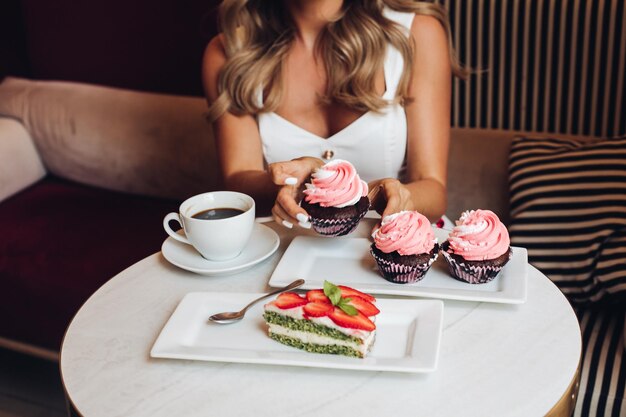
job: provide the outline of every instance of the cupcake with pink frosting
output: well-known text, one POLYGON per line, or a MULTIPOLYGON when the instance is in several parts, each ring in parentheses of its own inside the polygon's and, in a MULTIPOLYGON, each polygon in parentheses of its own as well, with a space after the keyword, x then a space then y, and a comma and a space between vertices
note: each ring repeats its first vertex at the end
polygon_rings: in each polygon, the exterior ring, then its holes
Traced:
POLYGON ((368 186, 366 182, 362 181, 358 175, 354 166, 348 161, 336 159, 317 169, 312 175, 311 182, 306 184, 304 192, 305 196, 300 206, 305 209, 309 215, 312 226, 317 233, 327 236, 343 236, 353 231, 369 209, 368 186))
POLYGON ((495 278, 500 271, 510 259, 512 254, 508 232, 505 226, 492 211, 479 209, 464 212, 449 235, 447 241, 441 245, 442 253, 447 263, 451 275, 459 280, 474 284, 488 282, 495 278))
POLYGON ((376 261, 381 275, 390 282, 402 284, 418 282, 422 279, 438 256, 439 246, 431 225, 427 218, 416 211, 402 211, 384 217, 379 228, 375 229, 372 235, 374 241, 371 246, 370 252, 376 261))

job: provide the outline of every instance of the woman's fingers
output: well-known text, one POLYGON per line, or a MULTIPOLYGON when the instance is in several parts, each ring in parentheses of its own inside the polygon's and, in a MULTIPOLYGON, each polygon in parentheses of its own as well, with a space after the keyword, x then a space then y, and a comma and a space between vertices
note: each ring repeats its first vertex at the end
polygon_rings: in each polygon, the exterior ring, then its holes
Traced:
POLYGON ((373 208, 380 213, 382 217, 404 210, 413 210, 413 205, 410 193, 401 182, 395 179, 383 179, 369 193, 370 199, 373 208))
POLYGON ((287 214, 281 206, 277 204, 275 204, 272 209, 272 214, 275 222, 284 226, 284 227, 291 228, 293 227, 294 221, 292 217, 287 214))
POLYGON ((294 186, 302 184, 308 180, 312 172, 323 164, 323 163, 320 159, 311 157, 304 157, 286 161, 273 163, 268 166, 268 170, 272 178, 273 182, 277 185, 290 185, 294 186))
POLYGON ((387 204, 386 205, 381 216, 384 217, 388 215, 402 211, 401 206, 401 200, 399 196, 395 193, 390 191, 391 192, 386 193, 387 204))
POLYGON ((277 185, 287 185, 294 186, 299 185, 300 181, 299 174, 298 176, 299 169, 296 165, 291 163, 291 160, 286 162, 280 162, 271 164, 268 166, 268 170, 271 176, 273 182, 277 185))
POLYGON ((299 182, 297 177, 290 177, 292 176, 285 178, 284 183, 286 185, 297 185, 298 183, 299 182))
POLYGON ((289 185, 294 186, 301 185, 311 175, 310 166, 305 162, 297 160, 289 161, 274 163, 269 165, 268 168, 273 181, 277 185, 289 185))
POLYGON ((309 178, 312 172, 322 164, 320 159, 309 157, 304 157, 288 161, 273 163, 268 166, 268 170, 273 180, 274 184, 281 186, 277 194, 275 205, 272 211, 275 221, 289 228, 296 224, 304 228, 310 228, 311 226, 308 215, 305 210, 300 207, 298 203, 302 186, 309 178))
POLYGON ((309 220, 309 217, 305 210, 300 207, 296 200, 298 192, 297 188, 292 186, 284 186, 278 192, 275 204, 272 211, 275 221, 282 224, 286 227, 291 228, 294 224, 298 224, 300 227, 307 228, 311 227, 309 220))

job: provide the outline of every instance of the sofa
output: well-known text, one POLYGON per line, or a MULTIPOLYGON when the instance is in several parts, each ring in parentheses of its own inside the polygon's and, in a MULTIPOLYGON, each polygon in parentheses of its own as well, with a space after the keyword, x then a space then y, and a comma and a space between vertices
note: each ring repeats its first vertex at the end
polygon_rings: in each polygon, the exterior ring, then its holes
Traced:
MULTIPOLYGON (((128 6, 118 1, 95 1, 87 11, 67 0, 42 5, 31 0, 11 0, 0 7, 1 17, 16 36, 5 56, 14 59, 1 69, 9 74, 0 84, 0 251, 0 279, 4 299, 0 306, 0 346, 56 360, 64 331, 81 304, 108 279, 144 257, 158 251, 166 235, 161 226, 162 218, 189 195, 221 188, 210 126, 203 120, 207 108, 200 83, 199 64, 204 44, 215 31, 213 3, 191 2, 183 7, 162 1, 158 8, 143 0, 128 6), (99 19, 74 19, 75 15, 93 16, 96 10, 99 19), (59 31, 48 32, 53 21, 59 31), (107 31, 114 21, 117 31, 107 31)), ((561 140, 559 146, 579 148, 598 143, 599 132, 541 133, 517 122, 513 110, 510 122, 483 121, 474 104, 481 102, 478 83, 474 78, 463 91, 456 80, 449 171, 448 217, 453 219, 468 208, 491 208, 510 228, 517 243, 550 227, 538 225, 539 231, 527 231, 530 222, 519 205, 511 209, 511 157, 521 140, 561 140)), ((618 415, 624 408, 626 365, 621 360, 624 348, 624 310, 622 300, 599 283, 593 302, 585 302, 568 281, 555 272, 555 281, 567 291, 579 316, 584 346, 576 415, 618 415)), ((617 233, 624 219, 619 217, 610 225, 617 233)), ((529 193, 527 185, 521 185, 512 191, 529 193)), ((625 160, 620 156, 611 173, 625 160)), ((538 202, 543 196, 531 196, 538 202)))

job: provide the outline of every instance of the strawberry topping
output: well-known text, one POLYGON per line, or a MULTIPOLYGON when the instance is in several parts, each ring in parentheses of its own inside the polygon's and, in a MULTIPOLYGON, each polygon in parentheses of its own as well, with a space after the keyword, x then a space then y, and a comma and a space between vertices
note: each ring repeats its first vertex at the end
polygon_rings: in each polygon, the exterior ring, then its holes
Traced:
POLYGON ((305 318, 312 318, 329 317, 336 325, 346 328, 373 331, 376 327, 374 323, 369 317, 377 315, 381 311, 374 305, 375 297, 346 286, 337 286, 325 280, 324 289, 309 290, 304 297, 294 292, 284 292, 275 299, 274 304, 281 309, 289 309, 303 307, 302 311, 305 318))
POLYGON ((371 303, 376 301, 375 297, 371 295, 362 292, 347 286, 339 285, 338 287, 341 291, 341 296, 344 297, 349 297, 356 296, 361 298, 371 303))
POLYGON ((327 302, 310 302, 303 307, 305 315, 312 317, 322 317, 326 316, 333 311, 334 307, 333 305, 327 302))
POLYGON ((350 301, 348 303, 352 305, 363 314, 368 317, 374 316, 380 313, 380 311, 375 305, 368 301, 358 296, 354 295, 349 297, 350 301))
POLYGON ((288 309, 301 306, 306 305, 308 301, 296 293, 290 292, 284 292, 279 295, 274 302, 276 306, 282 309, 288 309))
POLYGON ((329 298, 325 295, 323 290, 321 289, 317 289, 315 290, 311 290, 306 293, 306 297, 309 302, 321 302, 330 303, 330 302, 329 298))
POLYGON ((335 308, 329 313, 328 317, 336 324, 342 327, 347 328, 371 331, 375 330, 376 328, 375 324, 366 316, 363 313, 359 312, 355 315, 349 315, 339 308, 335 308))

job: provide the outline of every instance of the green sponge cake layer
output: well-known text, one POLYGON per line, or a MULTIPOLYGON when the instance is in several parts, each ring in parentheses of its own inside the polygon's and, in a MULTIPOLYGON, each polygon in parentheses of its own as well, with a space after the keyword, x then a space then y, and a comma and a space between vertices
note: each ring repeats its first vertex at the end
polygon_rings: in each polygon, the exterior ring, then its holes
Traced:
POLYGON ((350 341, 356 344, 362 344, 364 341, 359 338, 347 335, 335 329, 329 327, 314 323, 308 320, 302 319, 296 319, 270 311, 266 311, 264 314, 264 318, 268 324, 272 324, 292 330, 316 334, 322 336, 343 341, 350 341))
POLYGON ((270 332, 270 337, 275 340, 283 344, 303 350, 314 353, 336 354, 345 356, 362 358, 364 355, 360 352, 348 346, 330 345, 320 345, 312 343, 307 343, 295 338, 287 336, 276 334, 270 332))
POLYGON ((362 358, 366 355, 374 341, 375 331, 369 332, 362 332, 364 337, 351 336, 331 327, 305 319, 301 319, 266 310, 264 317, 269 326, 269 337, 283 344, 310 352, 317 353, 336 354, 345 356, 362 358))

